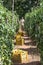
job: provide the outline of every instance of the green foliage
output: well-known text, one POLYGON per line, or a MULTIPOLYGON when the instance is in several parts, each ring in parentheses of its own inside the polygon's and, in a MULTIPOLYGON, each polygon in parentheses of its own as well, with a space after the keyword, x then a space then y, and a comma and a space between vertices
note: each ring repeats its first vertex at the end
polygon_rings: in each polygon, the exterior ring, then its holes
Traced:
MULTIPOLYGON (((37 44, 38 48, 39 48, 41 55, 41 57, 42 59, 41 59, 41 63, 43 65, 43 0, 14 0, 15 2, 14 2, 14 9, 19 14, 19 17, 21 17, 25 15, 25 29, 27 31, 28 35, 30 35, 33 39, 36 39, 36 41, 37 41, 38 45, 37 44), (39 3, 41 1, 41 3, 40 3, 40 7, 36 8, 35 10, 34 7, 39 6, 39 3), (31 13, 27 11, 33 11, 31 13), (27 14, 25 15, 26 12, 27 14), (27 12, 28 12, 28 13, 27 12)), ((12 39, 14 39, 14 36, 15 36, 16 32, 18 29, 19 26, 18 26, 17 20, 18 20, 18 17, 17 14, 14 12, 14 20, 12 19, 12 15, 13 15, 11 11, 9 11, 9 10, 12 10, 12 5, 13 3, 12 3, 12 0, 0 0, 1 4, 0 4, 0 62, 1 62, 1 65, 2 65, 3 62, 3 65, 11 65, 11 51, 13 49, 13 42, 12 42, 12 39), (3 4, 5 7, 2 6, 1 4, 3 4), (4 2, 2 3, 2 1, 4 2), (5 8, 5 7, 7 7, 5 8), (8 10, 8 9, 10 9, 8 10)))
MULTIPOLYGON (((24 13, 28 13, 26 12, 31 11, 31 7, 35 7, 40 5, 39 4, 40 0, 14 0, 14 11, 16 11, 20 18, 26 14, 24 13)), ((4 2, 3 1, 4 6, 10 10, 12 10, 13 1, 12 3, 13 0, 3 0, 4 2)))
POLYGON ((31 7, 35 6, 34 7, 38 5, 38 0, 32 0, 34 1, 30 0, 15 0, 15 9, 17 13, 18 13, 20 17, 24 16, 26 12, 27 12, 32 9, 31 8, 31 7))
POLYGON ((11 52, 13 48, 13 44, 12 40, 13 40, 16 33, 17 26, 18 26, 17 22, 18 16, 14 14, 14 20, 13 22, 12 20, 12 13, 5 8, 0 4, 0 61, 1 65, 7 65, 11 65, 11 52), (12 25, 12 21, 13 23, 13 27, 12 25), (2 63, 3 63, 4 64, 2 64, 2 63))
MULTIPOLYGON (((34 10, 33 9, 31 13, 27 13, 25 16, 25 30, 27 31, 28 35, 29 35, 34 39, 36 39, 37 45, 40 50, 42 60, 43 62, 43 6, 41 4, 41 6, 37 8, 34 10)), ((43 2, 42 1, 42 3, 43 3, 43 2)), ((42 63, 42 65, 43 65, 43 64, 42 63)))

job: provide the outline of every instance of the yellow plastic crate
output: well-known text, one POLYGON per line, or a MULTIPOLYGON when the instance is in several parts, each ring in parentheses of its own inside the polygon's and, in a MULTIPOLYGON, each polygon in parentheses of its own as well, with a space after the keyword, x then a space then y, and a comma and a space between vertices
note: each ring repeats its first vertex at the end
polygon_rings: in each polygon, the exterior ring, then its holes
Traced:
POLYGON ((26 51, 21 50, 17 49, 15 50, 13 50, 12 53, 12 61, 15 63, 26 63, 24 62, 28 61, 28 52, 26 51))
POLYGON ((24 45, 25 41, 23 38, 21 39, 22 41, 21 45, 24 45))
POLYGON ((25 43, 24 39, 19 40, 21 41, 16 40, 16 45, 24 45, 24 41, 25 43))
POLYGON ((24 45, 24 40, 20 34, 17 34, 16 37, 16 45, 24 45))
POLYGON ((24 51, 21 53, 21 63, 29 62, 28 61, 28 52, 24 51))
POLYGON ((21 40, 21 35, 19 34, 16 35, 16 40, 19 41, 21 40))

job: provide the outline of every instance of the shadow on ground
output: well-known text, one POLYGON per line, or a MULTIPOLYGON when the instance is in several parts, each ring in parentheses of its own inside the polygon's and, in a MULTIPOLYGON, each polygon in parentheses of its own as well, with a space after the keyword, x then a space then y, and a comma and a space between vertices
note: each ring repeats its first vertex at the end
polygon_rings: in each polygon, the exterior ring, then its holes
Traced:
POLYGON ((42 64, 38 61, 33 61, 35 62, 25 63, 22 64, 18 63, 12 65, 40 65, 42 64))
POLYGON ((25 49, 19 48, 25 51, 28 51, 29 54, 37 54, 38 55, 39 54, 37 48, 27 48, 25 49))

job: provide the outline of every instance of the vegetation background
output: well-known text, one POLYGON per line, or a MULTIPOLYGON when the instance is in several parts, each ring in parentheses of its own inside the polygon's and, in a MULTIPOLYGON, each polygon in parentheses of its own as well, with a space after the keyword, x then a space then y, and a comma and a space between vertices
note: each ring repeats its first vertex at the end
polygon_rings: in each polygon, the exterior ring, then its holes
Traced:
POLYGON ((14 47, 12 40, 13 40, 16 34, 16 32, 18 29, 19 25, 17 21, 19 21, 17 20, 22 18, 20 17, 24 17, 25 19, 25 26, 24 27, 27 32, 28 35, 32 37, 31 38, 36 40, 37 48, 38 46, 41 58, 41 65, 43 65, 43 0, 14 0, 14 15, 13 14, 12 11, 13 0, 0 0, 0 62, 2 62, 2 64, 0 65, 11 65, 12 64, 11 59, 11 51, 14 47), (14 17, 14 20, 12 20, 12 16, 15 16, 14 17))

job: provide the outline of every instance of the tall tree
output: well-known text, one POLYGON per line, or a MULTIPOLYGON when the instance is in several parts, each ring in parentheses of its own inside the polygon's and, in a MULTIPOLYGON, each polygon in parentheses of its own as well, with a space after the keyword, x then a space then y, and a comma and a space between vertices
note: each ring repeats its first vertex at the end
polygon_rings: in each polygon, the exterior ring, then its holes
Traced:
MULTIPOLYGON (((30 10, 31 10, 32 7, 40 6, 39 5, 40 0, 14 0, 14 8, 14 12, 15 10, 20 17, 21 17, 25 15, 25 13, 26 13, 30 10)), ((5 2, 3 3, 5 7, 6 7, 10 10, 12 10, 12 5, 13 3, 12 2, 13 0, 2 0, 5 2)))

